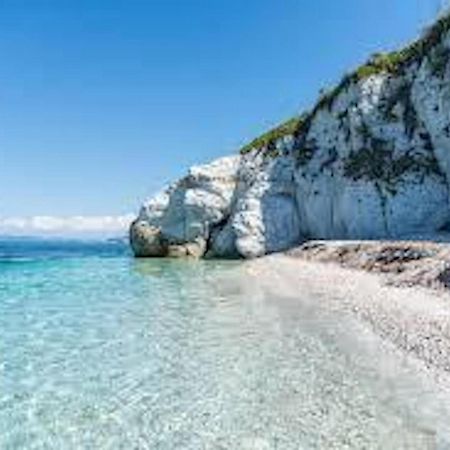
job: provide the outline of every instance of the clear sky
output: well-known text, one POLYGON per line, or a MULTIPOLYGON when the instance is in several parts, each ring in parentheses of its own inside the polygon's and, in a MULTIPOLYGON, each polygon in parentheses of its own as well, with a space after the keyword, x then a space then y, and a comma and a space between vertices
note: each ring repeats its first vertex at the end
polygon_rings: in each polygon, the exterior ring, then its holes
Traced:
POLYGON ((237 151, 240 145, 270 127, 311 105, 319 90, 338 81, 344 72, 362 62, 375 51, 392 49, 414 37, 436 12, 439 0, 82 0, 0 0, 0 217, 120 215, 136 211, 142 200, 185 171, 187 166, 237 151))

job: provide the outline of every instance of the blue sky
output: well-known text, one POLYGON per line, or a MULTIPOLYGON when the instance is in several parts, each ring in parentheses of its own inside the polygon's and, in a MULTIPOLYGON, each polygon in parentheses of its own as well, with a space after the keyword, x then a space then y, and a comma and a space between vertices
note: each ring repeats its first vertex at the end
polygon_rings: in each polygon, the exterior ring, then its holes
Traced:
POLYGON ((311 105, 319 90, 336 82, 344 72, 363 61, 374 51, 393 48, 413 38, 435 13, 440 0, 102 0, 0 0, 0 213, 0 217, 122 215, 137 210, 140 202, 192 165, 235 151, 244 143, 266 129, 311 105))

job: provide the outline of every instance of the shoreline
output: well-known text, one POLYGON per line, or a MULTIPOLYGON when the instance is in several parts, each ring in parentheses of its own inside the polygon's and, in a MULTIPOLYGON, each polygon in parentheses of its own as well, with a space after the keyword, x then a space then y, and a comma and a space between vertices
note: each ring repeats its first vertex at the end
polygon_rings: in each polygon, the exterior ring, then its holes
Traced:
POLYGON ((272 295, 298 298, 306 286, 315 301, 328 310, 340 314, 349 314, 373 333, 391 345, 404 356, 413 359, 439 379, 450 390, 450 293, 439 279, 443 271, 447 272, 445 256, 450 254, 450 245, 418 242, 321 242, 312 242, 283 254, 273 255, 254 262, 265 289, 272 295))
POLYGON ((445 293, 450 293, 450 243, 418 240, 366 241, 332 241, 317 240, 310 241, 283 254, 293 258, 324 263, 333 263, 345 268, 354 269, 366 272, 380 274, 384 284, 401 287, 422 287, 445 293))

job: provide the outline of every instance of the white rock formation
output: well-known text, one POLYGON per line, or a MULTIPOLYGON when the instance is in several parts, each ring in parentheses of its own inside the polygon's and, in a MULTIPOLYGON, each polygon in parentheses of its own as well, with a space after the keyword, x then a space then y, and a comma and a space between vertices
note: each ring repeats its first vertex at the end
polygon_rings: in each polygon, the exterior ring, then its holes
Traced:
POLYGON ((377 55, 355 73, 345 78, 336 90, 322 98, 312 112, 295 122, 290 122, 258 139, 238 156, 222 158, 208 165, 192 168, 187 176, 144 205, 131 230, 131 243, 137 256, 204 256, 252 258, 289 248, 308 238, 333 239, 397 238, 411 234, 437 232, 450 224, 449 192, 450 170, 450 17, 444 17, 422 38, 404 50, 387 55, 377 55))
POLYGON ((136 256, 203 256, 209 246, 207 245, 213 230, 218 227, 229 217, 236 184, 239 161, 239 156, 232 156, 219 159, 210 164, 191 168, 187 176, 174 184, 144 204, 137 219, 131 227, 131 243, 136 256))

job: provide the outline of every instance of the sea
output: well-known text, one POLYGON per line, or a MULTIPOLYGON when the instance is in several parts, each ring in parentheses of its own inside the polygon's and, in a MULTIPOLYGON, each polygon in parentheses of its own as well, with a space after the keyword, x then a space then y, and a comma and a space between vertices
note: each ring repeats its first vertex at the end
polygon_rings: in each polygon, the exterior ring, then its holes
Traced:
POLYGON ((300 290, 296 301, 261 290, 250 263, 240 261, 134 260, 124 240, 75 240, 20 238, 1 238, 0 243, 0 449, 374 449, 450 449, 450 406, 435 389, 422 381, 406 363, 395 359, 375 341, 368 346, 358 342, 355 325, 338 315, 324 316, 314 302, 307 290, 300 290))

